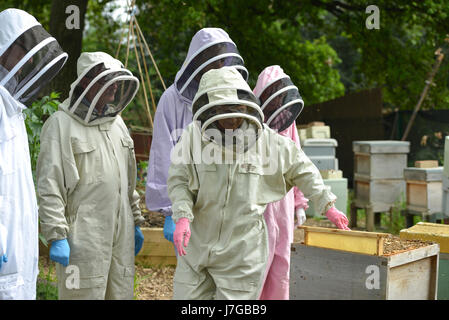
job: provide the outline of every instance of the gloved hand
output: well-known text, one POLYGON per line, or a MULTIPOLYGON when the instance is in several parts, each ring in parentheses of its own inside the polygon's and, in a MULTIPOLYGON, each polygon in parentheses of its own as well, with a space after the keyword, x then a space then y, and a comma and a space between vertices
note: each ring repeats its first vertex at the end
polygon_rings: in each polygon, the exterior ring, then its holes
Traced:
POLYGON ((297 227, 303 225, 306 220, 306 216, 304 208, 297 208, 295 212, 296 217, 297 221, 295 225, 295 227, 297 227))
POLYGON ((142 232, 141 231, 139 226, 136 226, 135 229, 135 254, 136 256, 141 249, 143 245, 144 241, 144 236, 142 232))
POLYGON ((65 267, 68 266, 69 262, 70 252, 70 248, 67 239, 64 239, 60 240, 56 240, 51 243, 50 254, 50 259, 61 264, 65 267))
POLYGON ((184 249, 185 246, 187 248, 191 233, 189 225, 190 223, 188 219, 186 218, 180 218, 176 224, 176 226, 173 237, 174 241, 174 244, 179 255, 184 256, 182 255, 186 255, 186 251, 184 249))
POLYGON ((351 230, 346 226, 348 226, 348 222, 349 223, 347 218, 344 214, 334 207, 331 207, 326 213, 327 218, 333 223, 337 226, 338 229, 349 230, 351 230))
POLYGON ((166 216, 165 219, 163 231, 165 239, 166 239, 171 242, 173 242, 173 236, 175 229, 175 224, 173 220, 172 221, 172 216, 166 216))
POLYGON ((7 256, 5 253, 4 255, 0 257, 0 271, 2 267, 2 264, 7 262, 8 261, 7 256))

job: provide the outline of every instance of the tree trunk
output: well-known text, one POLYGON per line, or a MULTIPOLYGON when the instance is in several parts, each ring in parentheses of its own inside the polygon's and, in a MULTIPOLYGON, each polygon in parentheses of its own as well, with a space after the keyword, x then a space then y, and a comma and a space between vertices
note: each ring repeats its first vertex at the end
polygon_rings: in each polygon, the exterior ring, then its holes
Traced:
POLYGON ((59 43, 63 49, 69 56, 65 65, 56 77, 52 81, 49 87, 49 91, 56 91, 61 93, 60 101, 64 100, 68 97, 71 83, 77 78, 77 62, 82 50, 82 43, 85 17, 87 9, 88 0, 53 0, 52 3, 50 19, 50 33, 59 43), (72 5, 79 7, 79 29, 68 29, 66 26, 66 20, 70 17, 72 13, 66 13, 66 8, 72 5))

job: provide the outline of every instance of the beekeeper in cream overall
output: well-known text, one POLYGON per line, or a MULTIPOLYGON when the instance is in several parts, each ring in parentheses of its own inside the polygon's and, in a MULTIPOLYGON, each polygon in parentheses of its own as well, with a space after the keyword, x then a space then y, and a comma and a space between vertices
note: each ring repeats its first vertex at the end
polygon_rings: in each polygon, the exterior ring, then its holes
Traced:
POLYGON ((268 238, 263 214, 268 203, 280 200, 296 184, 323 215, 332 208, 336 198, 323 183, 319 171, 291 139, 281 136, 263 124, 263 115, 259 103, 246 82, 234 67, 224 67, 204 73, 192 105, 193 121, 186 129, 172 152, 168 183, 168 193, 172 202, 173 218, 176 224, 174 242, 179 254, 174 280, 174 299, 257 299, 261 290, 268 257, 268 238))
POLYGON ((23 112, 41 90, 62 68, 68 57, 62 50, 55 38, 51 37, 37 20, 26 12, 18 9, 8 9, 0 12, 0 300, 10 299, 31 300, 36 298, 36 283, 38 272, 38 212, 29 151, 27 133, 24 120, 25 116, 23 112))
POLYGON ((143 238, 139 226, 144 220, 139 209, 139 196, 135 189, 136 183, 136 167, 133 142, 119 113, 128 105, 138 90, 139 82, 119 61, 104 52, 81 53, 77 65, 78 79, 72 84, 69 96, 60 106, 60 110, 53 114, 44 125, 41 136, 41 150, 38 161, 37 170, 39 212, 42 234, 51 243, 50 258, 57 262, 58 290, 60 299, 133 299, 134 257, 142 246, 143 238), (79 270, 79 282, 75 277, 79 270))

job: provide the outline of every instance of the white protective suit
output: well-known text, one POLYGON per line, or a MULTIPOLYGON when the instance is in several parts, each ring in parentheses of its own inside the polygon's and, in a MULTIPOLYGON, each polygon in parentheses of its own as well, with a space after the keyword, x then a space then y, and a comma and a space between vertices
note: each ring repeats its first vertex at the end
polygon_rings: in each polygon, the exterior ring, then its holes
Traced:
MULTIPOLYGON (((4 226, 7 231, 7 235, 0 235, 0 241, 5 238, 7 243, 6 252, 9 261, 3 264, 0 270, 0 300, 7 299, 36 299, 36 283, 38 272, 38 211, 32 173, 26 128, 24 121, 25 117, 22 111, 27 107, 22 103, 31 102, 36 93, 56 75, 67 59, 67 54, 63 53, 58 43, 42 27, 35 18, 22 10, 8 9, 0 12, 0 173, 0 225, 4 226)), ((0 247, 5 247, 5 243, 1 243, 0 247)))
POLYGON ((69 266, 65 267, 58 263, 57 267, 59 299, 133 299, 135 228, 144 221, 139 208, 139 196, 135 189, 136 183, 136 169, 134 145, 127 128, 118 113, 124 109, 133 98, 138 90, 139 82, 119 61, 102 52, 82 53, 78 61, 78 79, 72 84, 69 98, 60 105, 60 109, 49 118, 44 125, 41 136, 41 152, 38 159, 37 172, 39 211, 42 234, 50 242, 67 238, 70 248, 69 266), (73 265, 79 270, 79 287, 74 284, 67 285, 67 281, 73 273, 73 265), (106 97, 108 102, 104 104, 106 97))
POLYGON ((224 67, 217 70, 211 70, 204 74, 200 82, 199 90, 193 102, 194 122, 187 127, 172 154, 168 182, 168 192, 173 205, 173 218, 175 222, 184 217, 190 221, 191 236, 184 256, 179 256, 174 279, 174 299, 258 299, 262 285, 268 256, 268 242, 266 226, 263 215, 267 204, 282 199, 293 186, 298 186, 323 214, 332 206, 336 198, 323 183, 320 173, 306 155, 289 139, 278 134, 263 123, 263 115, 257 100, 248 85, 234 67, 224 67), (239 128, 249 139, 235 138, 231 144, 227 132, 222 140, 217 133, 221 128, 217 121, 231 118, 244 118, 239 128), (229 150, 233 151, 229 158, 229 150), (243 142, 238 146, 239 140, 243 142))

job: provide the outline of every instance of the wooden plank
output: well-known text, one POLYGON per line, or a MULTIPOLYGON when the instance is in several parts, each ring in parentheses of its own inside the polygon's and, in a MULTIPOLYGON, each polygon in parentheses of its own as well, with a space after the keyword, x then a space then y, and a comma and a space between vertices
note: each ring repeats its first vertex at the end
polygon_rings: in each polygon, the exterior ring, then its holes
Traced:
POLYGON ((440 252, 449 254, 449 225, 431 223, 420 222, 411 228, 400 230, 400 238, 404 239, 421 240, 425 240, 435 242, 440 245, 440 252))
POLYGON ((145 265, 146 266, 165 266, 169 265, 176 266, 177 262, 177 261, 176 257, 156 256, 140 256, 138 255, 135 260, 136 260, 136 263, 145 265))
POLYGON ((382 243, 387 235, 388 234, 359 231, 351 231, 336 229, 316 227, 303 226, 299 229, 304 229, 305 235, 305 244, 311 246, 326 248, 372 255, 382 255, 383 245, 382 243))
POLYGON ((420 161, 415 161, 415 162, 414 166, 417 168, 437 168, 438 166, 439 165, 437 160, 422 160, 420 161))
POLYGON ((427 191, 427 185, 425 182, 421 181, 413 181, 407 180, 406 182, 407 206, 415 207, 419 207, 427 209, 428 208, 427 191))
POLYGON ((294 243, 292 245, 290 279, 290 300, 361 300, 381 300, 386 298, 386 258, 310 246, 294 243), (371 275, 369 267, 373 268, 378 270, 379 280, 379 288, 370 288, 367 284, 371 275))
POLYGON ((392 268, 418 260, 437 255, 439 254, 440 248, 438 244, 433 244, 428 246, 415 249, 388 256, 388 267, 392 268))
POLYGON ((387 294, 388 300, 427 300, 429 299, 434 300, 436 296, 435 285, 436 287, 436 280, 434 276, 435 270, 434 264, 433 262, 435 257, 429 257, 420 260, 398 266, 390 269, 389 271, 387 289, 387 294))

